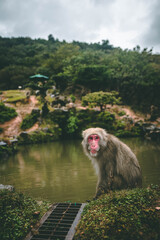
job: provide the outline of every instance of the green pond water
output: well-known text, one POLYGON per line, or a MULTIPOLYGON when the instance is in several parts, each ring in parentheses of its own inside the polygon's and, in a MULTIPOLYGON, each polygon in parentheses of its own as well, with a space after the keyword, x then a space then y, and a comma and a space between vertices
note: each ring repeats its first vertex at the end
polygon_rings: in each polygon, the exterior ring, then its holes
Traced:
MULTIPOLYGON (((15 155, 4 161, 1 160, 0 165, 0 184, 8 184, 13 185, 15 189, 35 198, 49 200, 53 202, 62 202, 66 201, 79 202, 84 202, 88 199, 92 199, 94 195, 96 187, 97 177, 89 159, 84 155, 80 140, 76 140, 74 141, 65 141, 31 145, 23 146, 19 147, 19 151, 15 155)), ((141 165, 143 176, 143 186, 145 187, 152 183, 153 184, 160 184, 160 144, 135 138, 131 139, 122 139, 126 144, 130 146, 133 151, 136 155, 141 165)))

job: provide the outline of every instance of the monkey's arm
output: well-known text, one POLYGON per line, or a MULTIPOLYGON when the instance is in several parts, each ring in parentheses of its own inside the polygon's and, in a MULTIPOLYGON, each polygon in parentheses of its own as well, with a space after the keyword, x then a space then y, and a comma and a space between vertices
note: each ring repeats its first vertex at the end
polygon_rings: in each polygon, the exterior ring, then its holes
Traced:
POLYGON ((96 192, 95 198, 96 198, 105 193, 107 193, 111 190, 113 181, 114 169, 113 163, 112 162, 108 162, 99 166, 100 167, 99 171, 98 182, 96 192))

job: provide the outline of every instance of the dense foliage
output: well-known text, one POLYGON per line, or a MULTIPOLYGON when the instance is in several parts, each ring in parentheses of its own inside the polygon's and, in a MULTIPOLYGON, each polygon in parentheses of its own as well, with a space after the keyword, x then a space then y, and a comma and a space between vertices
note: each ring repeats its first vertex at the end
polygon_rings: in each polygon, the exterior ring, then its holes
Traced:
POLYGON ((57 125, 57 128, 61 131, 61 135, 63 138, 66 137, 70 137, 72 138, 77 137, 81 137, 81 134, 84 129, 91 127, 100 127, 106 129, 108 132, 113 133, 118 137, 123 136, 130 136, 134 137, 135 136, 139 136, 142 134, 140 126, 136 126, 133 124, 128 124, 128 120, 124 118, 125 119, 116 119, 117 114, 120 112, 116 113, 107 111, 98 111, 88 109, 84 110, 78 110, 72 109, 68 111, 64 111, 59 109, 53 111, 49 113, 47 117, 52 123, 52 124, 57 125))
POLYGON ((119 91, 124 103, 135 106, 140 109, 146 111, 150 110, 151 105, 160 106, 160 100, 159 96, 160 88, 160 55, 154 55, 151 50, 143 49, 142 51, 139 46, 138 46, 132 50, 116 48, 109 44, 109 40, 104 40, 100 43, 85 43, 74 41, 68 44, 65 40, 61 42, 49 34, 48 40, 40 39, 33 40, 29 38, 4 38, 0 37, 0 89, 16 89, 19 85, 24 87, 29 84, 30 81, 29 76, 38 73, 44 74, 50 78, 50 83, 56 83, 56 87, 61 91, 70 90, 70 94, 76 92, 77 88, 80 96, 89 91, 110 91, 112 90, 119 91))
POLYGON ((47 203, 46 202, 40 205, 33 199, 29 197, 22 194, 23 193, 10 192, 8 190, 4 191, 0 191, 0 239, 3 240, 22 240, 35 224, 49 208, 49 204, 47 203))
POLYGON ((5 106, 4 103, 0 102, 0 123, 3 123, 10 120, 11 119, 17 116, 17 111, 16 113, 15 109, 5 106))
POLYGON ((128 191, 126 190, 114 192, 104 195, 99 199, 90 203, 86 206, 82 217, 77 230, 75 239, 80 240, 86 240, 90 239, 95 240, 99 239, 120 240, 156 240, 160 239, 160 230, 159 226, 160 224, 159 211, 156 207, 156 202, 160 197, 160 190, 158 186, 152 186, 146 189, 136 189, 128 191))

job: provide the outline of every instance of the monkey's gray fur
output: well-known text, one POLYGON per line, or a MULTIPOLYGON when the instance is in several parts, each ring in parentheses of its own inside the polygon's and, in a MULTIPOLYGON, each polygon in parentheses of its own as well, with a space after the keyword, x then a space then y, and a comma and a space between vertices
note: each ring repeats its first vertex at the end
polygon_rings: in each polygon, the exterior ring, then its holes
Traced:
POLYGON ((138 187, 141 187, 142 183, 142 179, 140 166, 137 159, 135 155, 128 146, 119 140, 119 139, 112 135, 107 133, 104 129, 100 128, 90 128, 85 130, 82 134, 83 138, 82 145, 85 153, 92 162, 92 163, 95 168, 98 178, 96 193, 95 197, 97 197, 104 193, 106 193, 110 190, 122 189, 138 187), (89 150, 88 137, 92 134, 96 134, 100 137, 99 144, 99 150, 95 156, 91 156, 89 150))

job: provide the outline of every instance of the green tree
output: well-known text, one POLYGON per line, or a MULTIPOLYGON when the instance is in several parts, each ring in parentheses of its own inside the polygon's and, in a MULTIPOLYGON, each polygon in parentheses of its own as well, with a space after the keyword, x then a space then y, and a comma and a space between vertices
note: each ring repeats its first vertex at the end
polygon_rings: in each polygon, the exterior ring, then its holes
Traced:
POLYGON ((53 53, 47 61, 45 61, 44 67, 48 68, 48 71, 51 72, 53 73, 51 74, 57 74, 61 72, 65 64, 65 62, 73 56, 78 54, 79 48, 78 46, 74 46, 74 45, 68 43, 64 43, 53 53))
POLYGON ((105 54, 101 51, 85 50, 87 51, 80 52, 76 55, 74 55, 70 58, 66 60, 64 66, 62 70, 56 77, 58 77, 61 82, 63 81, 63 86, 65 81, 66 85, 65 88, 68 84, 73 86, 78 84, 88 88, 92 90, 93 91, 98 90, 96 89, 101 90, 107 87, 108 72, 108 68, 106 63, 105 60, 105 54))
POLYGON ((87 94, 86 96, 82 97, 82 104, 83 106, 96 107, 96 106, 100 107, 101 112, 102 111, 106 109, 106 105, 109 104, 113 105, 116 104, 120 104, 121 100, 119 96, 118 98, 118 92, 112 91, 114 92, 108 92, 98 91, 100 92, 95 92, 87 94))

